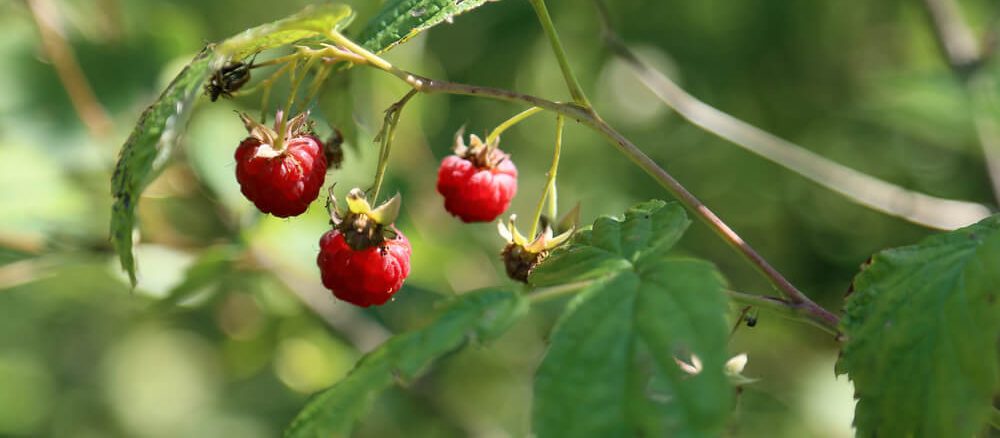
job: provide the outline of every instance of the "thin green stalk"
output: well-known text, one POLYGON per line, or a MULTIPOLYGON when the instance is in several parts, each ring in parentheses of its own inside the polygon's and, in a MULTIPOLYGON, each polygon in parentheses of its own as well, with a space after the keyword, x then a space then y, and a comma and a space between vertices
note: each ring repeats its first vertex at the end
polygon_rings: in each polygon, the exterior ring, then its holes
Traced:
POLYGON ((329 64, 323 64, 316 73, 307 91, 306 97, 303 102, 303 106, 307 104, 315 98, 328 75, 332 70, 332 66, 329 64))
POLYGON ((260 109, 261 107, 261 123, 265 123, 267 119, 268 106, 271 92, 274 84, 290 67, 291 64, 285 64, 279 68, 267 78, 263 80, 252 88, 238 92, 241 94, 239 95, 253 93, 257 88, 262 88, 260 109))
POLYGON ((575 294, 579 292, 592 284, 598 280, 589 280, 585 281, 570 283, 551 287, 534 289, 533 292, 527 295, 528 301, 533 305, 575 294))
POLYGON ((590 108, 591 106, 578 81, 569 65, 567 57, 549 13, 545 4, 544 0, 529 0, 535 11, 541 25, 551 45, 560 67, 563 76, 572 98, 574 102, 586 108, 590 108))
POLYGON ((535 214, 533 218, 529 236, 528 239, 534 239, 537 234, 540 217, 544 208, 546 199, 549 193, 554 191, 561 151, 562 137, 564 125, 564 116, 558 113, 556 127, 556 137, 552 162, 548 172, 546 185, 539 200, 535 214))
POLYGON ((292 80, 288 98, 284 107, 285 119, 287 121, 290 117, 290 113, 293 104, 298 93, 298 90, 303 80, 310 69, 314 65, 318 58, 310 57, 306 61, 300 72, 296 72, 293 70, 292 80))
POLYGON ((380 191, 388 165, 388 161, 391 149, 401 112, 404 107, 409 100, 419 92, 415 89, 411 89, 406 95, 387 109, 382 129, 376 138, 380 141, 379 161, 373 186, 373 195, 371 199, 373 203, 377 202, 380 191))
POLYGON ((542 108, 536 107, 532 107, 513 116, 499 125, 489 133, 486 139, 486 143, 487 145, 491 144, 506 130, 527 118, 543 110, 542 108))

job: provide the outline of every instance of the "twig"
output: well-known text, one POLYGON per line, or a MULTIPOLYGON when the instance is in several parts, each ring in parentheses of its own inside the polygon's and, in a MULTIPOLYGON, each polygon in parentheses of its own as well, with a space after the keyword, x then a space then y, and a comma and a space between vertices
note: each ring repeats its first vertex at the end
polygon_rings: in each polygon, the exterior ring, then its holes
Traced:
POLYGON ((838 324, 839 318, 814 302, 794 286, 713 212, 674 178, 634 144, 607 124, 594 110, 574 103, 558 103, 534 96, 503 89, 436 80, 416 75, 393 66, 388 62, 354 43, 336 31, 331 31, 329 37, 337 43, 365 58, 369 64, 388 72, 406 82, 418 91, 428 93, 440 93, 483 97, 540 107, 558 113, 575 120, 593 129, 602 135, 624 155, 667 190, 758 270, 766 279, 794 304, 799 306, 812 315, 833 326, 838 324))
POLYGON ((541 107, 564 115, 588 126, 600 133, 622 153, 672 194, 722 238, 725 242, 739 253, 753 265, 780 291, 793 302, 810 308, 812 312, 832 325, 836 325, 838 318, 813 302, 786 279, 706 206, 634 144, 607 124, 593 112, 571 103, 558 103, 537 97, 508 90, 434 80, 403 72, 401 77, 420 91, 428 93, 439 93, 477 96, 541 107))
POLYGON ((970 27, 965 21, 957 4, 952 0, 924 0, 925 8, 931 20, 938 43, 943 55, 957 78, 962 84, 972 105, 974 121, 979 142, 983 152, 995 199, 1000 203, 1000 128, 995 120, 1000 114, 1000 106, 997 102, 997 91, 992 78, 982 67, 988 54, 981 49, 970 27))
POLYGON ((662 101, 694 125, 790 170, 861 205, 926 227, 951 230, 976 222, 990 215, 990 209, 978 203, 939 198, 908 190, 834 162, 797 145, 760 129, 704 103, 688 93, 667 77, 638 58, 614 33, 602 11, 605 41, 613 53, 624 61, 647 87, 662 101))
POLYGON ((839 340, 843 340, 837 324, 830 324, 830 321, 814 313, 808 308, 799 304, 795 304, 783 299, 774 297, 744 293, 735 291, 726 291, 732 301, 741 305, 752 306, 761 309, 776 313, 790 319, 804 322, 817 327, 833 335, 839 340))
POLYGON ((31 14, 39 30, 43 48, 47 56, 51 60, 59 78, 63 85, 77 114, 92 136, 96 138, 104 138, 110 134, 112 125, 111 121, 105 110, 97 100, 70 47, 61 34, 56 23, 58 10, 49 0, 27 0, 31 14))

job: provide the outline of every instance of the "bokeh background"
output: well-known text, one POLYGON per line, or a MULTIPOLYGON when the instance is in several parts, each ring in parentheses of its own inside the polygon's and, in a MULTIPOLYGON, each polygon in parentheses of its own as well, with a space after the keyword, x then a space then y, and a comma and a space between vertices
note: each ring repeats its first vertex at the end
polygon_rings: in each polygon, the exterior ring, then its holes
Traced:
MULTIPOLYGON (((211 104, 203 97, 173 163, 147 190, 140 205, 139 287, 131 292, 108 242, 111 170, 118 150, 143 109, 203 44, 300 10, 309 1, 217 0, 50 0, 40 15, 67 41, 112 124, 109 132, 96 135, 82 123, 42 46, 35 20, 25 0, 0 2, 0 358, 0 436, 276 437, 312 393, 341 378, 359 357, 393 334, 423 323, 443 298, 485 286, 508 283, 496 256, 502 244, 493 224, 463 225, 446 214, 434 189, 435 170, 460 126, 481 135, 522 107, 466 97, 418 96, 404 111, 387 185, 404 196, 401 226, 414 245, 413 274, 393 303, 365 311, 334 300, 321 286, 314 262, 318 239, 327 227, 321 201, 302 217, 285 220, 260 217, 238 192, 231 153, 245 133, 233 110, 259 110, 256 96, 211 104)), ((992 200, 966 96, 941 55, 920 2, 895 0, 873 2, 754 0, 621 0, 608 2, 623 38, 695 95, 713 105, 830 158, 876 176, 930 194, 988 203, 992 200)), ((587 1, 552 0, 549 7, 586 91, 606 118, 702 198, 791 280, 826 307, 837 310, 859 264, 877 250, 916 242, 931 231, 865 209, 690 125, 653 98, 622 65, 601 48, 597 17, 587 1)), ((529 432, 531 376, 543 353, 545 337, 563 303, 553 302, 536 309, 494 345, 470 347, 445 358, 426 377, 380 396, 358 430, 358 436, 526 436, 529 432)), ((851 385, 832 371, 838 347, 826 334, 809 326, 762 312, 756 328, 742 328, 731 340, 731 352, 750 354, 745 375, 762 380, 745 388, 730 430, 733 436, 850 436, 851 385)), ((428 76, 511 89, 566 100, 558 69, 527 1, 505 0, 489 4, 417 38, 387 55, 397 65, 428 76)), ((670 197, 591 131, 569 124, 559 180, 561 209, 580 203, 585 223, 602 214, 616 214, 637 201, 670 197)), ((384 109, 407 90, 389 75, 359 68, 351 72, 351 87, 314 107, 318 120, 349 110, 357 126, 349 138, 344 167, 328 176, 341 190, 370 184, 375 152, 371 139, 384 109)), ((520 192, 510 211, 529 217, 541 189, 554 135, 554 116, 540 115, 507 132, 502 143, 521 168, 520 192)), ((737 290, 768 293, 768 285, 705 227, 696 223, 676 251, 714 261, 737 290)), ((995 2, 961 1, 972 26, 981 31, 995 18, 995 2)), ((356 33, 379 3, 357 0, 356 33)))

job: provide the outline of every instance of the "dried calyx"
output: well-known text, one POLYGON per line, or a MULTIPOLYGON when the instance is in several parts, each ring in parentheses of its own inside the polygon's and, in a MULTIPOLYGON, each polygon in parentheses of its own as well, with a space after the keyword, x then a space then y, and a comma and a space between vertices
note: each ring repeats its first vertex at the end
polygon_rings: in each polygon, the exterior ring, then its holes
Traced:
POLYGON ((463 138, 464 134, 464 126, 456 133, 453 150, 456 155, 470 161, 478 168, 483 168, 492 169, 508 157, 503 153, 498 151, 499 137, 496 138, 488 144, 484 143, 478 136, 474 134, 470 135, 470 142, 467 146, 463 138))
POLYGON ((501 252, 507 273, 510 278, 526 283, 531 270, 546 258, 551 250, 566 242, 573 235, 574 227, 556 236, 553 235, 552 228, 547 225, 543 227, 542 231, 530 241, 518 231, 514 223, 517 215, 511 215, 507 225, 502 222, 498 222, 498 230, 500 234, 508 243, 501 252))
POLYGON ((246 128, 250 136, 257 139, 263 144, 270 145, 275 152, 279 152, 283 151, 285 141, 294 138, 306 135, 312 135, 312 128, 308 118, 309 112, 304 112, 284 122, 284 113, 279 110, 276 114, 273 129, 258 122, 245 113, 239 112, 238 113, 246 128))
POLYGON ((364 191, 358 188, 353 189, 346 195, 347 211, 341 211, 333 195, 331 186, 331 191, 327 206, 331 216, 331 224, 343 234, 346 243, 354 250, 362 250, 380 245, 387 240, 395 239, 397 235, 395 228, 391 226, 398 216, 400 208, 401 199, 399 194, 373 209, 366 198, 364 191))

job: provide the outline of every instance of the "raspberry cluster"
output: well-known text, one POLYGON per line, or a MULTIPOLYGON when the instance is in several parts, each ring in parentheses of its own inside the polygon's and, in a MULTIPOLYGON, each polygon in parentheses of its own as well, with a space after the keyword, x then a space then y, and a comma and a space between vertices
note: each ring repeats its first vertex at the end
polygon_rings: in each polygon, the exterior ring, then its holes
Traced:
MULTIPOLYGON (((341 209, 333 196, 332 189, 327 206, 331 219, 331 228, 320 237, 317 263, 323 284, 338 299, 363 307, 385 304, 399 291, 410 272, 411 245, 394 224, 400 205, 399 195, 373 209, 365 192, 355 187, 346 197, 346 209, 341 209)), ((343 157, 338 130, 326 145, 312 132, 307 112, 286 120, 280 111, 272 128, 257 122, 245 114, 239 114, 249 134, 235 150, 236 176, 242 192, 261 212, 284 218, 300 215, 317 199, 328 169, 338 167, 343 157)), ((460 130, 454 143, 454 154, 444 158, 438 171, 436 189, 444 198, 444 209, 466 223, 493 221, 506 211, 517 191, 518 171, 510 156, 499 148, 499 136, 493 136, 486 142, 473 134, 467 146, 460 130)), ((499 228, 508 242, 502 253, 509 277, 525 283, 531 269, 543 259, 552 248, 566 240, 568 233, 555 237, 548 226, 530 240, 522 236, 514 226, 512 216, 509 224, 499 228)), ((222 77, 218 84, 225 85, 222 77)))

